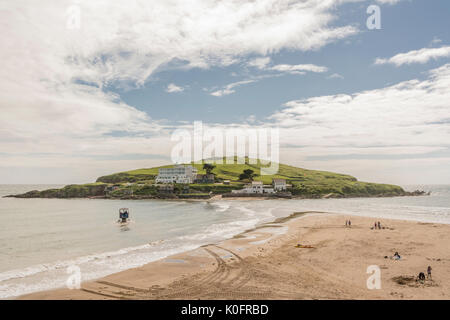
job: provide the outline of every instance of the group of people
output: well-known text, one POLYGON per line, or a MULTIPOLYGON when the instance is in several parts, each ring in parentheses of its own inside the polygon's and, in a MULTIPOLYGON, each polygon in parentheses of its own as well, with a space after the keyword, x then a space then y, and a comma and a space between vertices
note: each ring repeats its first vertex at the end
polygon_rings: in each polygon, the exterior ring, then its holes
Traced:
POLYGON ((423 282, 426 279, 432 280, 432 274, 431 276, 432 268, 433 267, 429 266, 427 268, 427 276, 426 278, 424 272, 420 272, 418 276, 418 280, 423 282))
POLYGON ((380 221, 376 222, 374 224, 374 229, 380 229, 381 231, 382 227, 380 221))
MULTIPOLYGON (((431 276, 432 268, 433 267, 429 266, 427 268, 427 275, 426 277, 424 272, 420 272, 417 279, 419 281, 424 281, 427 279, 432 280, 432 274, 431 276)), ((380 231, 383 227, 381 225, 380 221, 376 222, 375 221, 374 226, 370 229, 380 229, 380 231)), ((400 260, 401 258, 400 254, 397 252, 395 252, 392 258, 392 259, 396 260, 400 260)), ((345 225, 347 227, 351 227, 351 220, 346 220, 345 225)), ((387 256, 384 258, 388 258, 387 256)))
MULTIPOLYGON (((431 276, 432 268, 433 267, 429 266, 427 268, 427 275, 426 277, 424 272, 420 272, 417 279, 419 281, 424 281, 427 279, 432 280, 432 274, 431 276)), ((383 228, 381 225, 380 221, 376 222, 375 222, 373 227, 370 229, 381 229, 383 228)), ((392 259, 396 260, 400 260, 401 258, 400 254, 397 252, 395 252, 392 258, 392 259)), ((351 227, 351 220, 346 220, 345 225, 347 227, 351 227)), ((384 258, 388 258, 387 256, 384 258)))
MULTIPOLYGON (((424 282, 426 279, 431 280, 432 280, 432 268, 433 267, 429 266, 427 268, 427 275, 426 277, 424 272, 420 272, 417 278, 417 282, 418 281, 424 282)), ((392 258, 395 260, 400 260, 401 258, 401 257, 398 252, 395 252, 392 258)), ((387 258, 386 256, 385 258, 387 258)))
MULTIPOLYGON (((432 268, 433 267, 429 266, 427 268, 427 275, 426 277, 424 272, 420 272, 417 278, 417 282, 418 281, 424 282, 426 279, 431 280, 432 280, 432 268)), ((401 257, 398 252, 395 252, 394 256, 393 257, 394 260, 400 260, 401 258, 401 257)))

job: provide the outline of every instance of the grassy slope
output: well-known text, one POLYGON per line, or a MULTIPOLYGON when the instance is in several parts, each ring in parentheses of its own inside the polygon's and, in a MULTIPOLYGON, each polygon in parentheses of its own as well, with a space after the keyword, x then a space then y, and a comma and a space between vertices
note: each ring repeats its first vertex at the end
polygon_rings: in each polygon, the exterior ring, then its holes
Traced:
POLYGON ((62 188, 58 189, 49 189, 41 191, 36 191, 36 190, 28 192, 22 195, 18 195, 18 197, 25 198, 81 198, 97 196, 101 196, 105 195, 104 190, 107 184, 103 183, 88 183, 90 184, 76 185, 68 185, 62 188))
MULTIPOLYGON (((262 181, 266 184, 270 184, 273 178, 283 178, 293 185, 293 194, 307 196, 321 196, 333 193, 334 195, 347 196, 400 195, 404 193, 401 187, 393 185, 380 184, 360 182, 355 178, 349 175, 340 174, 329 172, 303 169, 281 164, 277 175, 263 176, 259 175, 261 165, 259 164, 216 164, 216 168, 213 171, 217 178, 238 183, 239 175, 246 169, 253 169, 258 176, 253 180, 262 181)), ((151 182, 157 176, 159 168, 168 167, 172 165, 166 166, 134 170, 101 177, 96 182, 112 183, 127 182, 151 182)), ((222 193, 226 190, 237 187, 221 188, 225 190, 215 190, 216 187, 209 185, 202 186, 191 186, 191 188, 201 191, 220 191, 217 193, 222 193)), ((202 164, 194 164, 200 173, 205 173, 202 164)), ((243 183, 239 183, 239 188, 242 184, 243 183)))
MULTIPOLYGON (((280 164, 277 175, 259 176, 261 164, 217 164, 213 171, 217 179, 231 180, 231 185, 215 184, 190 184, 188 193, 201 194, 207 194, 211 192, 218 194, 228 193, 235 189, 241 189, 247 181, 239 181, 239 175, 246 169, 252 169, 257 175, 254 180, 262 181, 266 184, 271 184, 273 178, 284 178, 292 187, 291 191, 293 195, 309 198, 316 198, 325 196, 344 197, 387 196, 406 195, 401 187, 393 185, 359 182, 353 176, 322 171, 308 170, 280 164)), ((41 191, 33 191, 17 196, 28 198, 79 198, 105 195, 105 187, 114 184, 121 186, 116 190, 109 193, 109 197, 118 198, 132 194, 136 196, 159 196, 158 187, 153 184, 160 168, 167 167, 172 167, 172 164, 167 166, 135 170, 118 173, 98 178, 96 183, 81 185, 69 185, 59 189, 53 189, 41 191)), ((174 191, 178 194, 185 192, 183 185, 176 185, 174 191)), ((202 164, 194 164, 200 173, 205 173, 202 164)))

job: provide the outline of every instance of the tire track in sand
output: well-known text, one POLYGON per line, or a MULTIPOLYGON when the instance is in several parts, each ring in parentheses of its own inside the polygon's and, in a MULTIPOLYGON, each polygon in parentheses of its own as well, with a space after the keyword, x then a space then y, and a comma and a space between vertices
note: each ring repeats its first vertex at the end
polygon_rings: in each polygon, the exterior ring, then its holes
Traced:
MULTIPOLYGON (((239 296, 243 296, 237 292, 252 279, 252 273, 248 263, 241 257, 233 251, 216 245, 209 245, 202 248, 217 262, 217 267, 212 271, 208 272, 203 276, 200 274, 193 275, 187 279, 181 279, 170 284, 167 288, 149 289, 118 284, 113 282, 100 280, 94 283, 107 287, 95 288, 82 288, 83 291, 114 299, 168 299, 197 298, 206 296, 213 297, 228 296, 226 297, 239 296), (225 261, 214 249, 218 249, 229 253, 238 260, 230 262, 225 261), (125 292, 116 290, 127 290, 125 292)), ((247 292, 261 297, 262 292, 247 292)))

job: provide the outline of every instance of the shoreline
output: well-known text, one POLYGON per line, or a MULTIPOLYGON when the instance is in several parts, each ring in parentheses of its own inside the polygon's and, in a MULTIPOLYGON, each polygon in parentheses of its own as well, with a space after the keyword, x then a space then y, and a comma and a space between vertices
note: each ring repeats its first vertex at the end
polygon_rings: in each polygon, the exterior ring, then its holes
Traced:
POLYGON ((0 197, 4 198, 25 199, 50 199, 73 200, 85 199, 94 200, 131 200, 135 201, 146 200, 182 201, 194 201, 239 200, 271 200, 275 199, 279 200, 283 199, 290 200, 309 200, 332 199, 340 199, 387 198, 419 197, 426 196, 430 196, 431 192, 420 191, 424 193, 407 192, 406 194, 398 195, 352 195, 332 196, 326 195, 313 197, 293 195, 289 197, 283 196, 274 196, 276 195, 268 196, 253 195, 245 196, 223 196, 223 194, 216 194, 212 195, 208 198, 203 196, 195 197, 168 197, 130 196, 113 198, 115 197, 97 196, 75 197, 25 197, 21 195, 4 195, 0 197))
POLYGON ((381 223, 389 228, 381 230, 371 230, 370 227, 377 218, 312 211, 294 213, 245 231, 231 238, 151 262, 141 267, 129 269, 95 280, 83 282, 80 290, 58 289, 37 292, 15 298, 18 299, 306 299, 450 299, 450 258, 445 250, 450 244, 450 225, 390 219, 383 219, 381 223), (383 275, 383 290, 369 290, 365 288, 367 276, 366 267, 373 264, 380 265, 383 275), (435 281, 420 285, 408 279, 426 269, 428 263, 433 264, 433 269, 440 274, 435 281), (394 262, 383 257, 393 255, 394 249, 404 256, 403 260, 394 262), (300 242, 315 248, 294 248, 300 242), (345 228, 346 219, 352 219, 352 228, 345 228), (374 248, 378 248, 379 254, 374 254, 374 248), (292 282, 302 285, 293 287, 292 282), (425 252, 421 251, 424 247, 429 249, 425 252), (385 273, 391 273, 386 278, 385 273))

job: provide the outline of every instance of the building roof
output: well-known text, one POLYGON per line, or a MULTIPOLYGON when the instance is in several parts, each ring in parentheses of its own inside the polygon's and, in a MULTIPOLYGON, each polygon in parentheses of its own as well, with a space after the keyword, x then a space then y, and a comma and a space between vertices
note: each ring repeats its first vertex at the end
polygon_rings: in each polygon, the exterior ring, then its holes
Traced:
POLYGON ((279 178, 275 178, 273 179, 272 179, 274 183, 286 183, 286 180, 284 179, 279 178))
POLYGON ((263 185, 263 182, 261 181, 252 181, 252 185, 263 185))

